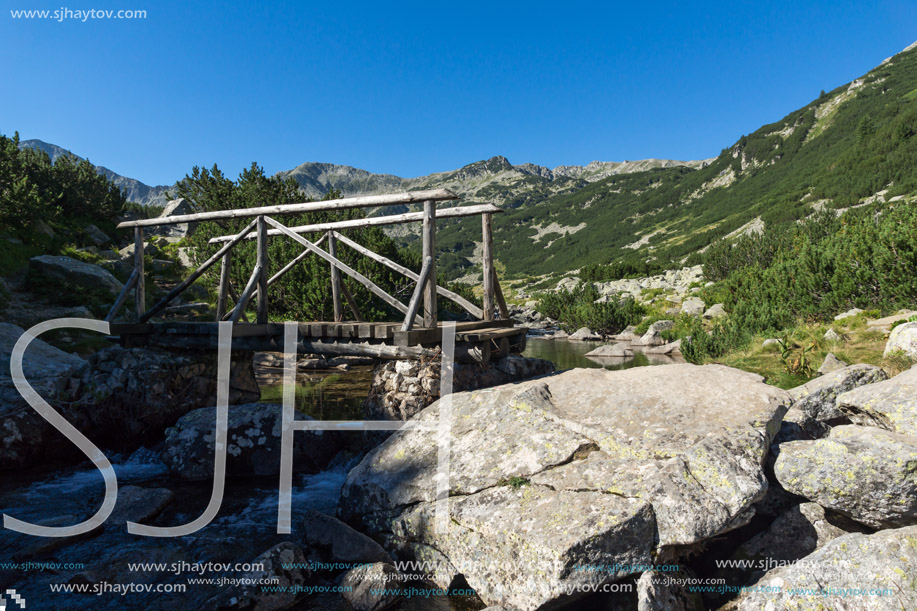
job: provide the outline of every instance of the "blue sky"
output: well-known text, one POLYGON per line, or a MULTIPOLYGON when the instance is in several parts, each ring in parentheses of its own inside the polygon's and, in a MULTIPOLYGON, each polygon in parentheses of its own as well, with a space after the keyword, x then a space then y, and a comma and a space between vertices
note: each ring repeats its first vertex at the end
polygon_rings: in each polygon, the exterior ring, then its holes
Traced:
POLYGON ((917 3, 906 1, 855 2, 591 3, 568 2, 482 3, 247 3, 132 0, 52 3, 39 0, 6 0, 0 19, 0 133, 54 142, 120 173, 150 184, 172 183, 196 165, 218 165, 232 176, 255 160, 271 173, 309 161, 325 161, 409 177, 443 171, 502 153, 514 163, 531 162, 547 166, 652 157, 690 159, 713 157, 743 134, 771 122, 827 91, 860 75, 917 39, 917 3), (146 19, 37 20, 12 19, 11 9, 144 9, 146 19))

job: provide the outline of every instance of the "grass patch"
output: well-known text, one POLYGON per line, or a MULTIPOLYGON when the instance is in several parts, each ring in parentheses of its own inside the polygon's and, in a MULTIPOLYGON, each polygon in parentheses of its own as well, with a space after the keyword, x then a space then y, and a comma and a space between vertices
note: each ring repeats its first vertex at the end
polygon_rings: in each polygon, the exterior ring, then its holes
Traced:
POLYGON ((509 478, 505 478, 498 481, 497 486, 508 486, 514 489, 518 489, 522 487, 526 486, 530 484, 530 480, 524 477, 518 476, 514 476, 509 478))
MULTIPOLYGON (((830 325, 816 325, 796 327, 785 331, 793 354, 800 354, 802 349, 814 343, 815 347, 806 355, 811 361, 813 370, 817 370, 823 362, 826 355, 831 352, 839 359, 849 364, 865 363, 882 367, 891 377, 909 368, 914 363, 904 355, 892 355, 887 358, 883 356, 887 335, 879 330, 866 328, 855 321, 848 325, 841 325, 846 319, 830 325), (844 326, 848 327, 844 334, 845 340, 838 342, 829 342, 822 338, 828 327, 833 328, 840 334, 844 326)), ((763 346, 763 341, 776 335, 754 335, 746 348, 730 352, 718 358, 704 361, 719 363, 762 375, 767 383, 785 389, 789 389, 808 382, 815 377, 814 371, 809 375, 788 372, 779 347, 775 345, 763 346)))

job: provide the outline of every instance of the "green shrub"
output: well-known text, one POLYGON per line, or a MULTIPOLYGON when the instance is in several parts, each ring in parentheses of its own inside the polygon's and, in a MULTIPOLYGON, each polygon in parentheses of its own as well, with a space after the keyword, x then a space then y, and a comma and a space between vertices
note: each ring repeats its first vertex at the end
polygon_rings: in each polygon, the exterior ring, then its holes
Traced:
POLYGON ((572 291, 564 290, 542 294, 536 310, 545 316, 558 320, 566 331, 570 332, 586 326, 597 334, 610 335, 619 332, 628 326, 637 323, 646 313, 646 308, 628 297, 617 301, 595 302, 600 296, 594 285, 590 283, 583 283, 572 291))
POLYGON ((751 338, 750 334, 741 328, 729 318, 719 321, 714 325, 709 333, 705 330, 702 322, 699 318, 695 318, 691 331, 690 341, 683 341, 681 351, 685 359, 691 363, 700 364, 711 358, 718 358, 732 351, 740 349, 746 346, 751 338))

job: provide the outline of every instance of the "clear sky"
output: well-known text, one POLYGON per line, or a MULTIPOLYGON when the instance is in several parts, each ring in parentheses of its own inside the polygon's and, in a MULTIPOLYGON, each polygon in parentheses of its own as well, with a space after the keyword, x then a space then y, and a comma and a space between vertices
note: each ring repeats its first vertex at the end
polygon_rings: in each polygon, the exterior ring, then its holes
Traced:
POLYGON ((548 166, 646 158, 696 159, 714 156, 741 136, 779 118, 827 91, 864 73, 917 39, 917 4, 911 0, 788 2, 518 2, 322 2, 254 3, 130 0, 70 0, 57 4, 44 0, 4 0, 0 23, 0 133, 49 141, 147 184, 170 184, 195 166, 216 164, 233 176, 254 160, 271 173, 311 160, 351 165, 375 172, 412 176, 448 170, 502 153, 514 163, 530 162, 548 166), (145 9, 146 19, 13 19, 12 9, 145 9))

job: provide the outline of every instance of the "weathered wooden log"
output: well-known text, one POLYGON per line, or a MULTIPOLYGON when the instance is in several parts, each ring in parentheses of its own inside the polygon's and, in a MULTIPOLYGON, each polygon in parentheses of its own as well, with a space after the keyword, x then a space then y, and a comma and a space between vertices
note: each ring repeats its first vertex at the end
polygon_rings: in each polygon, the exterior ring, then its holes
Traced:
MULTIPOLYGON (((343 309, 341 299, 341 279, 340 272, 334 264, 330 264, 330 270, 333 308, 333 317, 335 322, 339 322, 343 320, 343 309)), ((332 234, 326 234, 328 237, 328 248, 327 252, 333 257, 337 258, 335 238, 332 234)))
POLYGON ((403 313, 407 314, 407 307, 392 296, 387 293, 370 280, 338 259, 333 257, 304 238, 270 217, 265 217, 266 222, 277 228, 280 232, 295 240, 322 258, 338 267, 343 272, 349 275, 394 308, 403 313))
POLYGON ((231 322, 237 322, 247 306, 262 274, 263 270, 260 265, 256 265, 250 278, 243 292, 234 309, 230 318, 231 322))
POLYGON ((257 287, 258 291, 257 298, 256 321, 263 324, 268 322, 268 269, 269 265, 268 258, 268 249, 267 226, 264 220, 264 215, 257 217, 257 256, 256 265, 260 272, 257 281, 257 287))
POLYGON ((224 219, 249 218, 269 214, 278 215, 353 208, 408 204, 427 200, 440 201, 454 200, 460 197, 445 188, 394 194, 365 196, 316 202, 310 202, 197 213, 122 222, 116 228, 122 228, 156 226, 224 219))
POLYGON ((429 200, 424 202, 422 237, 422 255, 425 262, 429 258, 431 262, 430 267, 423 290, 424 302, 424 311, 423 322, 425 327, 432 328, 436 327, 438 310, 436 284, 437 284, 435 255, 436 211, 435 202, 429 200))
MULTIPOLYGON (((364 255, 404 275, 415 282, 419 281, 419 275, 411 270, 361 245, 344 235, 334 231, 333 233, 339 241, 343 243, 364 255)), ((441 286, 437 285, 437 294, 447 298, 458 304, 471 314, 479 319, 483 317, 483 310, 456 293, 441 286)), ((438 216, 442 216, 445 211, 440 211, 438 216)))
POLYGON ((138 274, 136 268, 132 273, 112 307, 106 316, 104 320, 109 322, 113 320, 123 306, 130 291, 133 289, 137 282, 138 274))
POLYGON ((482 262, 483 280, 483 302, 484 320, 493 320, 494 316, 494 279, 493 256, 492 223, 492 217, 489 213, 482 215, 482 238, 483 244, 482 248, 483 252, 482 262))
MULTIPOLYGON (((239 298, 231 283, 228 286, 228 291, 234 303, 239 303, 239 298)), ((233 309, 223 316, 222 320, 229 320, 233 313, 234 307, 233 309)), ((247 316, 243 310, 241 317, 243 322, 249 323, 247 316)))
POLYGON ((171 292, 140 318, 139 322, 146 322, 162 309, 189 286, 211 266, 217 261, 221 259, 224 254, 228 252, 254 228, 257 223, 257 219, 251 222, 240 233, 236 235, 196 270, 184 281, 172 290, 171 292))
POLYGON ((345 284, 342 281, 341 286, 341 292, 348 304, 357 322, 362 322, 363 318, 359 307, 356 301, 345 284))
POLYGON ((502 290, 499 280, 495 274, 494 279, 494 291, 501 318, 505 320, 510 318, 510 315, 502 290))
POLYGON ((427 256, 424 259, 421 271, 414 291, 409 304, 407 313, 401 328, 402 331, 410 331, 413 325, 414 320, 417 314, 426 283, 428 277, 432 268, 432 257, 427 256))
POLYGON ((138 277, 135 293, 135 307, 137 320, 140 321, 145 312, 145 287, 144 264, 144 251, 143 232, 142 228, 138 227, 134 229, 134 235, 135 249, 134 253, 135 259, 135 273, 137 273, 138 277))
MULTIPOLYGON (((288 228, 296 233, 306 233, 322 231, 388 225, 423 221, 423 212, 394 215, 320 223, 288 228)), ((437 211, 437 218, 456 218, 480 215, 486 213, 501 213, 501 209, 491 204, 478 205, 449 208, 437 211)), ((233 236, 221 236, 210 239, 209 243, 218 243, 230 240, 233 236)), ((268 235, 279 235, 278 231, 270 230, 268 235)))
POLYGON ((231 251, 224 254, 221 263, 219 290, 216 315, 215 317, 217 322, 222 321, 225 314, 229 295, 231 263, 231 251))

